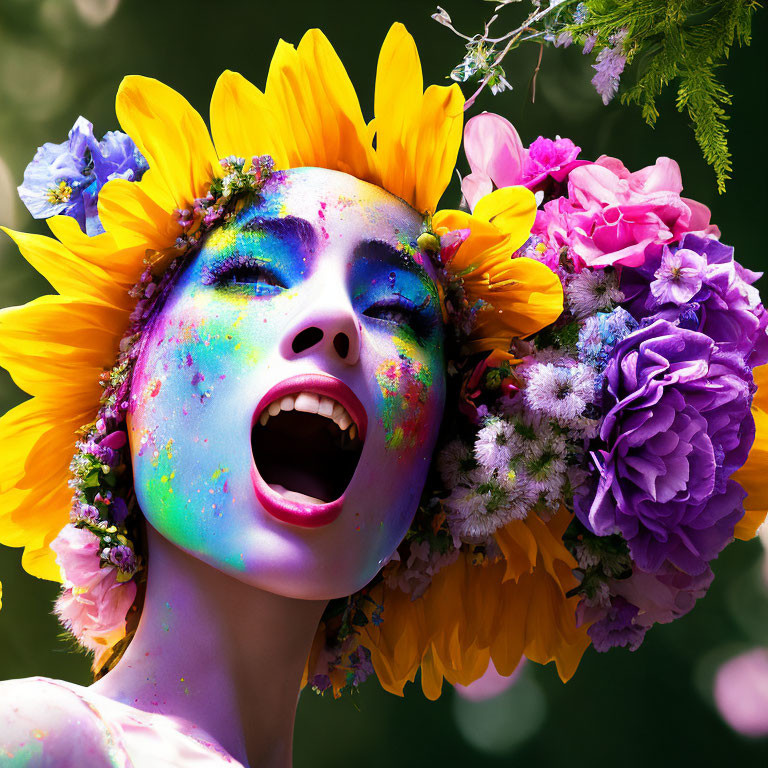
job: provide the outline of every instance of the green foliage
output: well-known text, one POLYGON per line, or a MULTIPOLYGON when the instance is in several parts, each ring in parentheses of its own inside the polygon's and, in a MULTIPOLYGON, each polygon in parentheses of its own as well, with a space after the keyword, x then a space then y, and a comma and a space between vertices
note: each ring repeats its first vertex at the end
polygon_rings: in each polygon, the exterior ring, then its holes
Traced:
POLYGON ((636 82, 621 94, 621 103, 638 105, 646 122, 653 127, 659 115, 656 100, 665 87, 674 83, 677 88, 677 109, 690 117, 696 139, 706 160, 714 168, 719 192, 723 192, 731 170, 731 157, 727 142, 726 108, 731 102, 731 97, 717 76, 717 69, 725 63, 734 44, 749 45, 752 15, 761 5, 757 0, 585 0, 586 15, 582 23, 570 26, 575 39, 586 39, 586 35, 597 33, 595 51, 611 44, 611 36, 626 29, 624 48, 629 64, 633 65, 636 82))
MULTIPOLYGON (((527 14, 522 23, 504 34, 495 37, 490 33, 491 24, 498 23, 499 13, 486 23, 483 34, 465 35, 454 27, 449 15, 442 9, 432 17, 465 40, 467 52, 463 60, 451 73, 452 78, 461 82, 477 80, 481 86, 468 100, 465 108, 471 106, 478 94, 487 86, 495 93, 512 87, 504 78, 501 62, 510 51, 524 43, 561 46, 572 42, 589 46, 596 58, 595 69, 610 68, 605 56, 610 51, 614 63, 625 56, 636 81, 628 88, 625 74, 621 95, 621 103, 638 105, 646 122, 653 127, 659 116, 657 98, 667 86, 677 87, 676 109, 688 114, 698 143, 707 162, 714 168, 719 192, 723 192, 731 171, 731 158, 727 141, 727 108, 731 103, 731 96, 717 76, 717 70, 725 64, 734 45, 749 45, 752 15, 761 5, 760 0, 562 0, 552 0, 547 4, 538 0, 531 0, 531 6, 517 12, 527 14)), ((592 80, 608 104, 622 75, 620 68, 610 76, 613 87, 608 89, 592 80)), ((523 8, 527 3, 498 0, 496 12, 506 6, 523 8)))

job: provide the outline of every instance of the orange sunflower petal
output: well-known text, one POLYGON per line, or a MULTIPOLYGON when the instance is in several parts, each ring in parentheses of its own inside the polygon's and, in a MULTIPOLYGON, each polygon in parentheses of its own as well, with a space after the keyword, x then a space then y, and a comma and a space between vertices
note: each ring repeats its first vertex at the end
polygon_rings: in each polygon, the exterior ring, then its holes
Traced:
POLYGON ((768 514, 768 479, 765 474, 768 466, 768 364, 753 370, 755 382, 758 388, 752 401, 752 413, 755 420, 756 434, 755 440, 746 463, 733 477, 744 487, 748 494, 745 500, 745 515, 736 526, 734 537, 747 541, 755 536, 759 527, 764 523, 768 514))

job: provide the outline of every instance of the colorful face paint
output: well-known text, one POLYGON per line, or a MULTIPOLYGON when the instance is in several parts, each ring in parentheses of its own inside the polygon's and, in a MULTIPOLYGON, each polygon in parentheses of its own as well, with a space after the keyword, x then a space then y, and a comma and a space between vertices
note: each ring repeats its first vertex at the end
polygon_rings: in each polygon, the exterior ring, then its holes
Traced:
POLYGON ((269 591, 297 597, 322 599, 350 594, 365 584, 398 544, 411 521, 427 472, 442 413, 444 382, 439 302, 428 260, 415 257, 413 247, 422 227, 421 218, 403 202, 380 189, 342 173, 317 169, 296 169, 271 182, 263 196, 245 207, 235 221, 212 233, 181 276, 146 337, 133 377, 129 426, 137 497, 149 523, 168 539, 208 563, 269 591), (300 402, 297 387, 311 397, 300 402), (305 413, 314 406, 321 414, 305 413))
POLYGON ((427 406, 429 399, 429 391, 432 385, 432 373, 428 365, 414 358, 413 345, 395 341, 395 345, 398 350, 398 357, 385 360, 377 367, 376 376, 383 398, 380 422, 385 431, 387 449, 397 451, 401 461, 419 446, 424 430, 428 428, 429 410, 427 406))

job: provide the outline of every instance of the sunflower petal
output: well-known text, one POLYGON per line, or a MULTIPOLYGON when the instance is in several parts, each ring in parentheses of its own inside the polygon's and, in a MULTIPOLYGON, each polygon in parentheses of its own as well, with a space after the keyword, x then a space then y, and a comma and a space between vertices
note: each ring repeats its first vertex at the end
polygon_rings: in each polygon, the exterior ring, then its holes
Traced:
POLYGON ((343 65, 325 36, 318 30, 309 30, 302 39, 297 50, 283 41, 279 42, 271 63, 265 90, 267 102, 280 121, 284 132, 283 138, 289 167, 319 167, 346 172, 373 183, 380 183, 374 152, 368 141, 368 129, 362 114, 356 94, 343 65))
POLYGON ((754 379, 758 388, 752 401, 752 414, 755 420, 756 437, 745 465, 734 475, 734 479, 742 485, 749 495, 745 500, 745 515, 737 524, 734 534, 737 539, 746 540, 753 538, 768 516, 768 486, 765 469, 768 464, 768 364, 753 370, 754 379))
POLYGON ((249 160, 252 156, 267 154, 271 156, 277 168, 288 168, 288 158, 282 139, 283 128, 270 108, 266 97, 259 89, 238 73, 227 70, 218 78, 212 97, 210 111, 211 130, 217 153, 220 157, 235 156, 249 160))
POLYGON ((457 84, 447 87, 431 86, 422 95, 423 83, 421 66, 414 40, 402 24, 396 23, 390 29, 381 50, 377 69, 375 103, 375 123, 377 150, 383 186, 422 212, 434 212, 439 200, 450 181, 460 146, 463 121, 463 96, 457 84))
POLYGON ((39 273, 43 275, 57 292, 79 298, 91 298, 115 305, 120 304, 125 306, 128 302, 125 287, 115 282, 108 270, 76 255, 57 240, 44 236, 14 231, 1 226, 0 228, 13 239, 24 257, 39 273))
POLYGON ((112 366, 117 353, 119 341, 128 321, 128 312, 99 302, 82 300, 64 296, 43 296, 23 306, 0 310, 0 365, 6 368, 20 387, 32 395, 51 393, 55 396, 63 381, 77 381, 84 391, 99 390, 98 377, 101 371, 112 366))
POLYGON ((201 117, 179 93, 157 80, 141 76, 129 76, 124 78, 118 90, 116 101, 116 114, 123 129, 132 138, 152 169, 163 181, 175 200, 175 207, 180 209, 190 207, 195 198, 205 195, 213 178, 222 173, 206 126, 201 117))
POLYGON ((521 247, 529 237, 536 217, 536 202, 533 193, 525 187, 519 186, 512 186, 499 189, 492 192, 479 200, 472 215, 477 218, 491 223, 503 234, 509 236, 509 246, 511 251, 515 251, 521 247))

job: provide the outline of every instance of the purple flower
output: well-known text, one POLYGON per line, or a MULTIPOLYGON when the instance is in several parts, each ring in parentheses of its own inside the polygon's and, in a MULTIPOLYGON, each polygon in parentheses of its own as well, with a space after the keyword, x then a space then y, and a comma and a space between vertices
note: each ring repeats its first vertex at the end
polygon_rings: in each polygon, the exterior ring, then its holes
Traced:
POLYGON ((98 509, 92 505, 81 503, 75 507, 75 519, 80 520, 94 524, 98 523, 100 518, 100 514, 98 509))
POLYGON ((317 690, 318 692, 323 693, 330 688, 332 684, 329 676, 324 674, 320 674, 312 677, 310 681, 310 687, 317 690))
POLYGON ((100 462, 111 467, 118 466, 120 462, 120 452, 96 442, 92 439, 82 444, 81 453, 92 455, 100 462))
POLYGON ((68 140, 60 144, 46 143, 37 152, 33 160, 26 168, 22 185, 18 189, 19 195, 32 215, 38 219, 64 214, 76 219, 85 233, 95 235, 104 231, 98 217, 97 200, 99 191, 107 181, 117 178, 138 180, 149 166, 130 137, 119 131, 108 132, 100 142, 95 139, 92 124, 83 117, 79 117, 69 134, 68 140))
POLYGON ((593 492, 574 497, 576 514, 591 531, 600 536, 620 532, 628 543, 633 560, 644 572, 657 572, 666 560, 691 575, 702 573, 733 536, 734 526, 743 515, 744 490, 729 476, 744 463, 756 433, 750 407, 753 384, 750 373, 736 356, 721 353, 711 339, 703 334, 660 320, 633 333, 616 346, 605 370, 604 418, 600 433, 603 449, 592 452, 600 471, 593 492))
POLYGON ((637 650, 644 638, 646 628, 634 623, 639 611, 638 607, 631 604, 621 597, 613 597, 604 617, 590 626, 587 631, 597 652, 605 652, 614 647, 627 647, 632 651, 637 650))
POLYGON ((611 37, 611 45, 601 49, 596 58, 596 63, 592 67, 597 71, 591 82, 602 98, 604 106, 610 102, 618 90, 620 79, 626 63, 626 57, 623 52, 623 42, 626 35, 626 30, 622 30, 611 37))
POLYGON ((591 53, 597 40, 597 33, 593 32, 586 35, 584 39, 583 48, 582 52, 585 56, 591 53))
POLYGON ((32 161, 25 170, 23 183, 18 188, 19 195, 34 218, 40 219, 64 213, 75 204, 83 188, 88 182, 85 172, 85 156, 92 133, 92 125, 80 116, 70 131, 68 140, 59 144, 46 143, 38 149, 32 161))
POLYGON ((666 246, 651 246, 646 249, 644 262, 640 267, 622 269, 621 287, 626 299, 625 305, 632 315, 648 324, 661 318, 701 332, 713 339, 721 350, 738 354, 751 368, 768 362, 768 315, 753 284, 761 276, 744 268, 734 260, 734 249, 712 238, 688 234, 683 237, 676 252, 666 246), (674 257, 681 253, 682 270, 703 268, 699 279, 691 272, 681 273, 675 285, 664 277, 666 267, 675 265, 674 257), (667 284, 653 287, 661 280, 667 284), (679 298, 687 296, 681 303, 673 295, 679 298))
POLYGON ((349 659, 351 667, 351 681, 352 685, 357 686, 366 680, 370 675, 374 673, 374 669, 371 660, 371 652, 365 646, 359 645, 356 650, 349 655, 349 659))
POLYGON ((133 573, 136 568, 136 557, 131 547, 124 545, 117 545, 108 549, 108 558, 109 562, 123 572, 128 573, 133 573))
POLYGON ((706 265, 706 258, 692 250, 681 248, 673 252, 665 245, 662 251, 661 264, 654 274, 655 279, 650 285, 650 292, 659 304, 670 303, 678 305, 686 304, 701 289, 704 272, 706 265))
MULTIPOLYGON (((638 328, 638 323, 623 307, 618 307, 610 312, 599 312, 587 318, 580 330, 577 345, 579 352, 579 360, 592 368, 597 374, 595 381, 595 387, 598 391, 602 390, 603 378, 600 374, 605 370, 612 351, 616 344, 638 328)), ((585 270, 582 275, 591 274, 585 270)))

